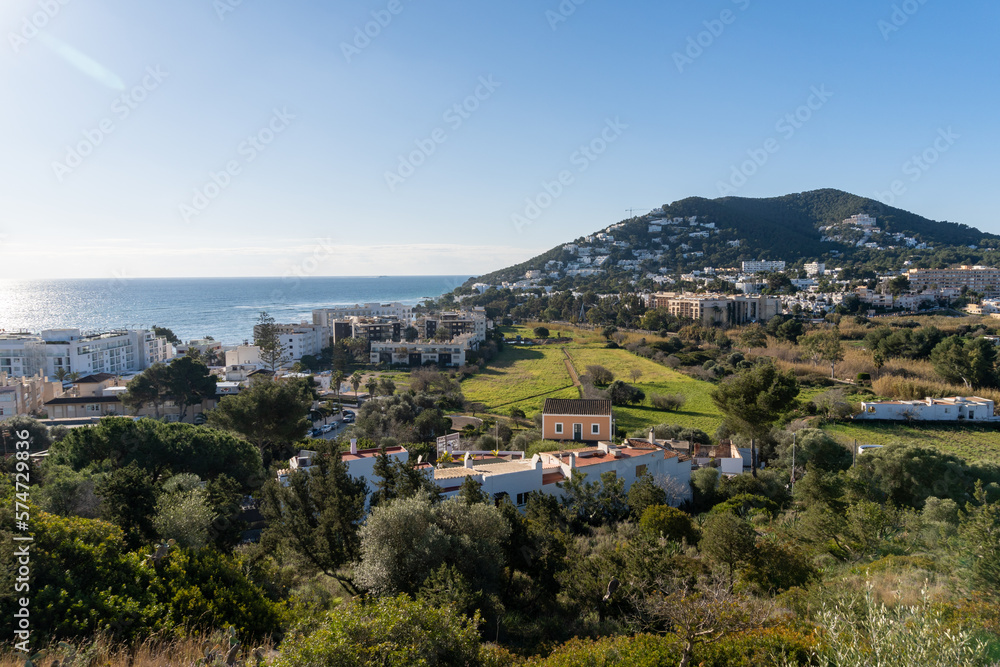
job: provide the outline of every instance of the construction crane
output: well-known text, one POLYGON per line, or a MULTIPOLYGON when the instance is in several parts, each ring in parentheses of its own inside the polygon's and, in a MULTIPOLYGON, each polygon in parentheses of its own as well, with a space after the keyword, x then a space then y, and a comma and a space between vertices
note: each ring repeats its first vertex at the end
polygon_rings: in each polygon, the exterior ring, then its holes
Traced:
POLYGON ((644 210, 642 209, 628 208, 630 209, 626 209, 626 211, 629 215, 629 217, 635 217, 634 212, 638 210, 644 210))

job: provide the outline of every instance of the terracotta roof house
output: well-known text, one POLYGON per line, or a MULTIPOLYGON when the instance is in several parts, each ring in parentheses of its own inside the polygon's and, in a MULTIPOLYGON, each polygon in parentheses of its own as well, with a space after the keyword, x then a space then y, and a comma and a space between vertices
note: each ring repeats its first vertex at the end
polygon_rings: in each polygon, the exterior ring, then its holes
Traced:
POLYGON ((614 420, 611 401, 606 399, 546 399, 543 408, 542 434, 544 439, 561 441, 566 440, 585 442, 611 441, 614 434, 614 420))

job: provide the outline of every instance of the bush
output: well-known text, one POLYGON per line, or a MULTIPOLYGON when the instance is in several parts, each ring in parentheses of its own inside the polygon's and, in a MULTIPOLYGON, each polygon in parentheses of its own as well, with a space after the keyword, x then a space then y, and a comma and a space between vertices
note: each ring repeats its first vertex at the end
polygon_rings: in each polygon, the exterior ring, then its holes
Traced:
POLYGON ((608 389, 609 397, 614 405, 628 405, 640 403, 645 399, 645 393, 640 389, 619 380, 612 382, 608 389))
POLYGON ((274 667, 295 667, 337 665, 382 665, 386 667, 408 667, 412 665, 463 665, 476 666, 484 664, 477 630, 478 614, 471 620, 449 607, 437 607, 402 595, 394 598, 377 598, 368 602, 350 602, 329 613, 324 624, 307 637, 287 640, 274 667))
POLYGON ((664 395, 654 394, 651 397, 652 405, 659 410, 670 411, 680 410, 684 405, 686 401, 686 397, 681 394, 668 394, 664 395))
POLYGON ((871 383, 871 377, 870 373, 863 372, 857 374, 856 379, 856 384, 861 385, 866 385, 871 383))
POLYGON ((663 637, 642 634, 631 637, 617 636, 600 638, 595 640, 575 638, 558 647, 548 658, 535 658, 527 664, 533 667, 656 667, 678 664, 681 656, 680 641, 674 636, 663 637))
POLYGON ((606 386, 612 383, 614 379, 613 373, 604 366, 594 364, 596 365, 588 365, 586 369, 594 385, 601 386, 606 386))
POLYGON ((640 527, 658 537, 663 537, 670 540, 678 542, 685 540, 693 545, 697 540, 697 533, 690 515, 678 509, 666 505, 650 506, 644 511, 640 520, 640 527))

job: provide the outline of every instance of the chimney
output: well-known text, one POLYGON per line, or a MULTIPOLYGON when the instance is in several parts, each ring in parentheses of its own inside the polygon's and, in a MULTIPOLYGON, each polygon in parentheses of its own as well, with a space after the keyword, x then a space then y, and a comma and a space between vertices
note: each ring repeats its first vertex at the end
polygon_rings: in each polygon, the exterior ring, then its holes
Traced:
POLYGON ((655 446, 657 445, 654 429, 651 427, 649 432, 648 439, 650 443, 651 444, 655 446))
POLYGON ((464 467, 468 469, 474 469, 474 459, 471 452, 466 452, 464 459, 464 467))
POLYGON ((358 451, 357 444, 357 440, 356 438, 352 438, 350 442, 350 453, 356 455, 358 451))

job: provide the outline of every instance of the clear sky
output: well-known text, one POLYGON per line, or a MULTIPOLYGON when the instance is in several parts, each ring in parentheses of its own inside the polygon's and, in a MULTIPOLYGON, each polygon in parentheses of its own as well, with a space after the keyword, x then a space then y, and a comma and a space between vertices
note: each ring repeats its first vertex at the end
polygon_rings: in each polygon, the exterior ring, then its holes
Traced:
POLYGON ((1000 6, 995 0, 817 1, 712 0, 707 2, 579 0, 368 0, 364 2, 232 0, 4 0, 0 7, 0 258, 0 277, 224 276, 281 275, 308 265, 319 275, 477 274, 500 268, 627 217, 688 196, 774 196, 828 186, 883 199, 907 210, 1000 233, 994 204, 1000 140, 997 118, 1000 6))

